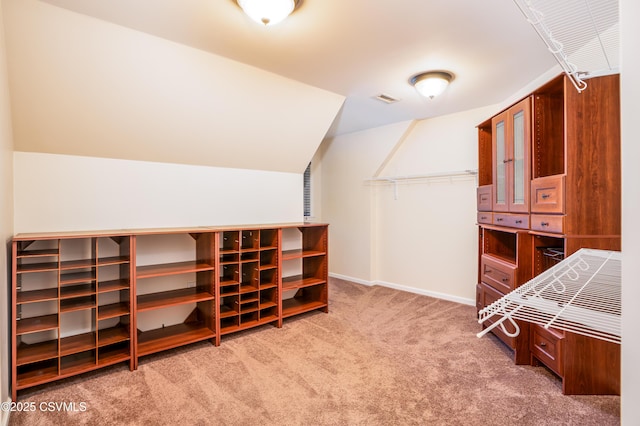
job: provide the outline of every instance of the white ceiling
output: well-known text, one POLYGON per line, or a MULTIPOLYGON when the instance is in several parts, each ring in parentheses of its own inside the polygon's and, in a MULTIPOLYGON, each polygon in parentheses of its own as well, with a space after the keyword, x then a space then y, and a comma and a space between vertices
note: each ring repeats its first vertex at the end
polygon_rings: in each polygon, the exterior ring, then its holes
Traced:
POLYGON ((330 136, 406 120, 432 117, 501 102, 555 65, 555 60, 512 0, 304 0, 299 8, 284 23, 271 27, 262 27, 245 16, 234 0, 41 0, 47 3, 210 52, 345 96, 346 100, 330 131, 330 136), (434 69, 446 69, 457 76, 445 94, 433 100, 422 99, 407 82, 413 74, 434 69), (382 93, 401 99, 397 104, 385 104, 372 98, 382 93))

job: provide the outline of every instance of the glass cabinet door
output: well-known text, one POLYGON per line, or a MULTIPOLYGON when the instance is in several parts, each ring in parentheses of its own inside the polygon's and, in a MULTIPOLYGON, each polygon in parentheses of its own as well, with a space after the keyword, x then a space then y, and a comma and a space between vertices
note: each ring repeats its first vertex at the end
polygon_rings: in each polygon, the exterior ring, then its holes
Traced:
POLYGON ((506 112, 495 117, 492 123, 493 129, 494 175, 493 187, 494 192, 493 197, 493 211, 508 211, 508 198, 507 194, 508 188, 508 159, 506 119, 506 112))
POLYGON ((499 212, 507 212, 528 213, 529 206, 530 178, 530 141, 531 137, 530 120, 530 98, 526 98, 502 113, 497 115, 492 119, 493 167, 493 210, 499 212))
POLYGON ((509 197, 509 211, 520 212, 528 212, 530 169, 528 164, 529 156, 530 127, 529 123, 529 98, 510 108, 509 123, 511 127, 511 154, 508 161, 511 168, 510 173, 510 187, 508 191, 509 197))

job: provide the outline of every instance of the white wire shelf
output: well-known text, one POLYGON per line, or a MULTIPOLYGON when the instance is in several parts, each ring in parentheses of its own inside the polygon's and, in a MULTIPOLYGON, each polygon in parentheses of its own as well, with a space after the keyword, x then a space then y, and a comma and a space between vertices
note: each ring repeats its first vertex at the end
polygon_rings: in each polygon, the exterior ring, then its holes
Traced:
POLYGON ((480 311, 478 322, 481 324, 492 318, 494 322, 477 335, 481 337, 497 326, 510 337, 518 336, 520 330, 516 320, 538 324, 546 328, 551 327, 619 344, 621 343, 621 252, 590 249, 581 249, 575 253, 523 285, 480 311), (505 326, 505 321, 509 322, 515 331, 511 332, 505 326))
POLYGON ((587 88, 586 77, 618 72, 619 66, 619 0, 513 0, 544 42, 579 92, 587 88))

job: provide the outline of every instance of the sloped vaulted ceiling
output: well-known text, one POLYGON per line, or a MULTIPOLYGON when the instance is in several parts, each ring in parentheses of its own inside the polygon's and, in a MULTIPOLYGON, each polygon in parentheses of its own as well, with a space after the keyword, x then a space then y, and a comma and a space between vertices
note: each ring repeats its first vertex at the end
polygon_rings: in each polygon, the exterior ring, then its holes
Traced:
POLYGON ((344 101, 344 97, 206 52, 33 0, 4 1, 6 35, 15 144, 15 150, 239 168, 301 173, 319 145, 344 101))

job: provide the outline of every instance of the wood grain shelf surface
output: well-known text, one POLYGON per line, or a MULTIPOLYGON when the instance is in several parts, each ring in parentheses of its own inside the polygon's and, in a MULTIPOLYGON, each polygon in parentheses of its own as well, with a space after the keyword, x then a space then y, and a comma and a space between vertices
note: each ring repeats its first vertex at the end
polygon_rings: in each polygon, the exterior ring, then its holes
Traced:
POLYGON ((142 356, 200 341, 215 338, 215 332, 207 327, 204 323, 184 323, 158 329, 138 333, 138 345, 137 352, 138 356, 142 356))
POLYGON ((172 275, 213 270, 214 266, 211 264, 201 261, 188 261, 184 262, 179 262, 155 265, 139 266, 136 271, 138 280, 139 279, 172 275))
POLYGON ((92 309, 96 307, 96 301, 94 297, 88 297, 84 296, 86 297, 81 297, 68 299, 64 299, 60 301, 60 313, 65 313, 82 310, 92 309))
POLYGON ((93 259, 79 259, 75 260, 71 260, 65 261, 60 262, 60 270, 68 270, 88 268, 95 266, 97 260, 93 259))
POLYGON ((40 302, 52 300, 57 300, 58 296, 58 288, 48 288, 50 289, 45 289, 26 291, 21 291, 17 292, 17 303, 22 304, 40 302))
POLYGON ((53 257, 59 255, 59 249, 43 249, 41 250, 28 250, 18 251, 17 258, 25 258, 46 257, 53 257))
POLYGON ((27 388, 39 384, 50 382, 59 378, 57 365, 57 361, 56 364, 40 368, 35 368, 32 370, 27 370, 18 374, 17 377, 16 386, 18 390, 27 388))
POLYGON ((290 260, 307 257, 311 257, 324 255, 327 253, 324 251, 309 250, 297 249, 282 251, 282 261, 290 260))
POLYGON ((220 318, 227 318, 237 316, 239 315, 239 312, 234 310, 228 306, 224 305, 220 307, 220 318))
POLYGON ((277 303, 270 301, 264 301, 266 302, 261 302, 259 305, 260 310, 267 309, 273 307, 277 307, 277 303))
POLYGON ((60 378, 74 375, 93 370, 93 369, 97 368, 97 362, 95 354, 95 350, 66 356, 60 359, 60 378))
POLYGON ((129 309, 129 305, 123 301, 118 303, 111 304, 100 306, 98 308, 98 320, 102 320, 110 318, 118 317, 130 314, 129 309))
POLYGON ((17 266, 17 274, 26 273, 44 272, 51 271, 58 271, 58 262, 45 262, 43 263, 38 263, 22 264, 17 266))
POLYGON ((57 329, 58 325, 58 314, 51 314, 49 315, 26 318, 17 321, 16 328, 16 334, 20 335, 32 333, 49 330, 57 329))
POLYGON ((97 363, 98 367, 102 367, 126 361, 131 358, 130 351, 129 347, 108 347, 108 348, 99 350, 98 355, 97 363))
POLYGON ((92 269, 91 271, 87 271, 72 273, 66 273, 60 275, 60 285, 67 285, 76 283, 80 283, 94 281, 96 278, 95 273, 92 269))
POLYGON ((98 287, 97 292, 100 293, 112 292, 113 291, 128 290, 130 286, 130 283, 128 279, 119 279, 117 280, 113 280, 101 282, 98 282, 98 287))
POLYGON ((290 290, 295 289, 317 285, 325 284, 327 282, 322 279, 314 277, 303 278, 302 275, 291 276, 282 278, 282 286, 283 290, 290 290))
POLYGON ((107 266, 112 265, 125 264, 130 262, 130 257, 128 256, 114 256, 112 257, 98 258, 97 261, 97 265, 100 266, 107 266))
POLYGON ((98 331, 98 346, 100 347, 109 345, 129 340, 130 339, 128 327, 122 324, 117 326, 104 329, 98 331))
POLYGON ((60 356, 65 356, 69 355, 90 350, 96 347, 96 335, 92 332, 88 332, 90 333, 85 333, 67 337, 60 339, 60 356))
POLYGON ((91 295, 96 293, 95 288, 92 284, 85 284, 81 285, 62 287, 60 290, 60 299, 65 299, 83 296, 91 295))
POLYGON ((52 340, 31 344, 27 344, 23 342, 20 343, 17 348, 16 366, 20 366, 53 358, 57 358, 58 354, 58 340, 52 340))
POLYGON ((137 296, 137 311, 140 312, 172 306, 190 303, 200 302, 214 299, 214 295, 202 289, 194 287, 148 294, 137 296))
POLYGON ((223 335, 232 333, 252 328, 258 326, 271 323, 272 322, 277 321, 277 315, 265 317, 264 318, 241 322, 239 325, 232 325, 220 328, 220 334, 223 335))
POLYGON ((284 318, 296 315, 321 308, 325 308, 329 305, 321 301, 313 300, 301 300, 293 298, 289 299, 283 300, 282 305, 282 314, 283 318, 284 318))

